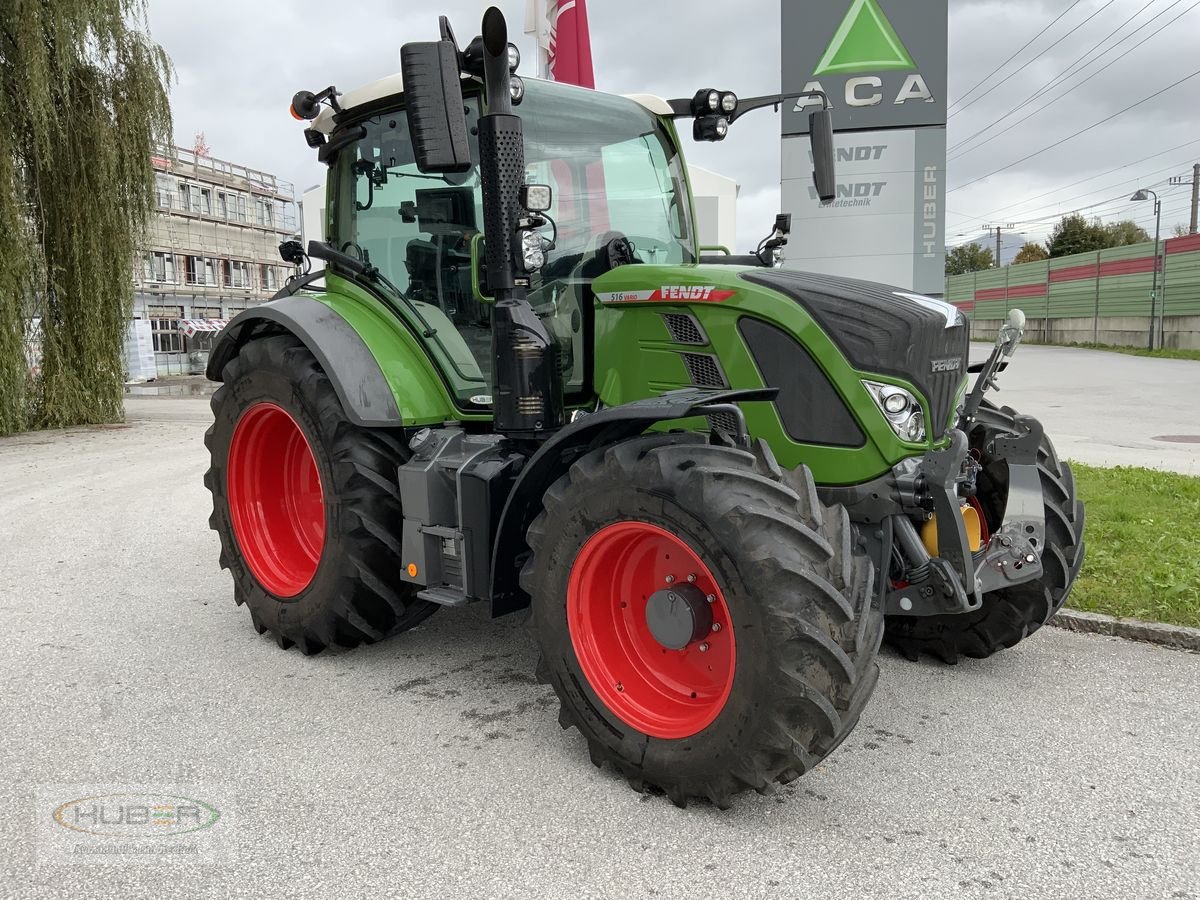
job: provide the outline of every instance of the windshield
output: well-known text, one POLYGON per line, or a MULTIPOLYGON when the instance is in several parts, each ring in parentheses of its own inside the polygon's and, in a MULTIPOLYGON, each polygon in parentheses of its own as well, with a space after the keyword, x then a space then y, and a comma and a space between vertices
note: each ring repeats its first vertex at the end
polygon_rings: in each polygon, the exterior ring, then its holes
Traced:
MULTIPOLYGON (((517 109, 525 124, 526 182, 552 185, 551 226, 544 233, 556 241, 542 270, 531 278, 530 301, 557 344, 567 397, 580 399, 590 391, 591 292, 586 263, 614 236, 626 236, 642 262, 664 264, 694 262, 692 220, 681 159, 671 134, 659 119, 631 100, 529 79, 525 99, 517 109)), ((491 390, 491 320, 489 300, 472 285, 471 249, 484 224, 478 167, 457 175, 423 175, 415 165, 405 113, 394 109, 362 120, 365 136, 338 154, 331 177, 329 236, 336 248, 369 261, 406 297, 429 326, 413 319, 416 332, 425 336, 459 405, 484 405, 491 390)), ((467 97, 468 125, 472 131, 479 114, 478 95, 467 97)), ((478 141, 471 135, 471 157, 478 162, 478 141)))

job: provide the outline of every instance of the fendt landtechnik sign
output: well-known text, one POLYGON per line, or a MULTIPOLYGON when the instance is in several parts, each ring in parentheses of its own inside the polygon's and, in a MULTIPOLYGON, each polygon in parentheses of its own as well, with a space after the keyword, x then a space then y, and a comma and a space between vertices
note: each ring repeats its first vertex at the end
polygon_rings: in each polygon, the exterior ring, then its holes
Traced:
POLYGON ((825 0, 819 4, 798 0, 782 0, 782 87, 785 94, 813 90, 824 91, 833 106, 838 182, 834 201, 821 205, 811 181, 812 164, 807 137, 809 113, 820 101, 804 97, 786 104, 783 110, 782 183, 783 209, 792 213, 796 232, 786 255, 787 267, 869 278, 929 293, 942 293, 944 280, 945 161, 947 0, 825 0))

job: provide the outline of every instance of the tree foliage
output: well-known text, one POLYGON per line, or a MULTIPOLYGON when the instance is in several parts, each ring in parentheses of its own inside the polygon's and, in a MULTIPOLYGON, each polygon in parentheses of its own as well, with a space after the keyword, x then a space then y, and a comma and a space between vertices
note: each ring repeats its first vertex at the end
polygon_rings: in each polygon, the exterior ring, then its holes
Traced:
POLYGON ((1047 259, 1049 255, 1047 249, 1040 244, 1028 242, 1023 245, 1014 258, 1013 264, 1019 264, 1029 262, 1033 262, 1047 259))
POLYGON ((1047 243, 1050 258, 1100 250, 1151 241, 1152 237, 1140 226, 1131 220, 1123 220, 1103 225, 1098 219, 1090 222, 1077 214, 1066 216, 1056 225, 1047 243))
POLYGON ((1118 222, 1110 223, 1104 226, 1104 230, 1109 242, 1107 247, 1116 247, 1152 241, 1152 237, 1140 226, 1131 220, 1123 220, 1118 222))
POLYGON ((1173 237, 1183 237, 1190 234, 1189 225, 1182 223, 1176 223, 1173 228, 1173 237))
POLYGON ((1051 258, 1105 249, 1109 246, 1108 237, 1102 224, 1097 221, 1089 222, 1082 215, 1075 214, 1064 217, 1055 227, 1047 243, 1047 249, 1051 258))
POLYGON ((122 413, 123 367, 122 347, 132 302, 132 264, 152 208, 155 181, 150 156, 171 134, 167 85, 171 75, 169 58, 144 32, 146 0, 0 0, 0 92, 5 108, 0 120, 0 232, 6 239, 0 258, 0 434, 32 427, 58 427, 120 420, 122 413))
POLYGON ((945 275, 957 275, 992 268, 995 263, 991 248, 983 247, 973 242, 969 242, 950 249, 946 256, 945 275))

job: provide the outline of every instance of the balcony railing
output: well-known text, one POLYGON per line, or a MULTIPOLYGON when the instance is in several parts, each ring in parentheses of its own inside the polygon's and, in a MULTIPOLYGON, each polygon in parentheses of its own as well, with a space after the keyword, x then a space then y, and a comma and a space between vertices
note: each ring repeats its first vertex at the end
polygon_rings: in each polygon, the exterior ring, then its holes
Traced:
POLYGON ((205 156, 198 156, 191 150, 175 147, 161 149, 152 159, 154 166, 161 171, 177 172, 190 169, 199 175, 203 173, 225 183, 234 182, 243 182, 264 192, 295 200, 295 190, 294 185, 271 174, 227 161, 205 156))
POLYGON ((249 211, 243 213, 239 210, 226 209, 223 213, 219 206, 206 208, 198 201, 186 206, 179 197, 172 192, 159 190, 157 194, 157 206, 160 211, 170 212, 179 212, 197 216, 204 219, 240 225, 251 225, 278 232, 294 233, 298 226, 298 218, 295 212, 287 209, 281 212, 277 211, 270 216, 260 216, 249 211))

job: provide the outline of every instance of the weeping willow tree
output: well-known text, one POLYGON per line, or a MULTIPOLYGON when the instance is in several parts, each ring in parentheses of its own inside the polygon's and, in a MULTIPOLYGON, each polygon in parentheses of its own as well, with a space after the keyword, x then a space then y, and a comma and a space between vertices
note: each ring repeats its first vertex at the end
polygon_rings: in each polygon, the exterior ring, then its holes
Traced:
POLYGON ((116 421, 122 417, 123 342, 132 303, 133 266, 152 208, 155 189, 151 155, 170 136, 169 80, 170 60, 145 32, 145 0, 0 0, 0 271, 0 432, 116 421))

